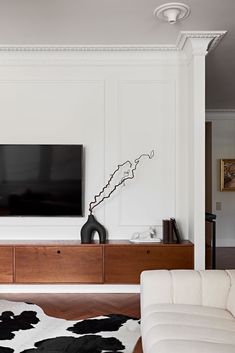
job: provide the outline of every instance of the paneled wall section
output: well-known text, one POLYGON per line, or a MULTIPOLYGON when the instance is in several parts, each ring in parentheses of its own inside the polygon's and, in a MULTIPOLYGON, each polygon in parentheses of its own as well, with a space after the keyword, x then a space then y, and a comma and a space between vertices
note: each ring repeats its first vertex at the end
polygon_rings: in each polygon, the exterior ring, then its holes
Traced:
POLYGON ((177 166, 183 164, 182 152, 184 148, 181 142, 186 140, 187 132, 185 125, 186 110, 179 92, 186 91, 185 80, 184 61, 181 62, 181 76, 179 76, 179 66, 176 62, 176 54, 154 53, 139 55, 131 58, 127 55, 112 57, 107 54, 103 57, 99 54, 65 54, 57 56, 50 54, 35 53, 28 55, 16 54, 11 60, 11 65, 0 65, 0 116, 1 122, 0 143, 76 143, 84 145, 85 159, 85 193, 84 197, 85 217, 79 218, 0 218, 0 239, 80 239, 80 226, 85 222, 89 203, 95 194, 101 190, 109 176, 119 163, 128 159, 132 161, 143 153, 148 153, 154 148, 155 156, 153 160, 142 159, 137 171, 135 179, 128 182, 96 209, 95 215, 107 228, 110 239, 121 238, 129 238, 134 232, 148 230, 148 226, 155 226, 160 236, 162 218, 178 217, 186 239, 188 239, 185 204, 187 190, 183 191, 182 181, 187 173, 187 164, 184 171, 177 166), (183 133, 179 129, 180 125, 184 126, 183 133), (176 199, 179 189, 181 197, 176 199))

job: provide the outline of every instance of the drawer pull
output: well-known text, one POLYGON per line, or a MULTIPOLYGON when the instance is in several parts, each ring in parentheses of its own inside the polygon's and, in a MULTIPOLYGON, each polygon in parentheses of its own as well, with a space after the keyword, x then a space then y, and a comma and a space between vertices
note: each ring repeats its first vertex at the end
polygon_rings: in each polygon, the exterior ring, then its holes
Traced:
POLYGON ((62 252, 59 250, 57 250, 57 254, 60 254, 62 252))
POLYGON ((147 254, 150 254, 150 250, 147 250, 147 254))

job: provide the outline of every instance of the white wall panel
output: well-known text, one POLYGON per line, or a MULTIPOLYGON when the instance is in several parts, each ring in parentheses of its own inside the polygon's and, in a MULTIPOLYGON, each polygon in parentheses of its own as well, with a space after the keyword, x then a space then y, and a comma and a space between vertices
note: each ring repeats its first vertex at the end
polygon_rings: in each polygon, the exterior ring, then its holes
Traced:
MULTIPOLYGON (((104 180, 104 80, 88 80, 74 81, 68 80, 58 81, 43 79, 43 74, 41 80, 6 82, 0 82, 0 117, 1 122, 0 137, 0 143, 21 144, 51 144, 55 143, 62 144, 84 144, 85 168, 84 172, 85 182, 85 197, 84 204, 87 212, 87 205, 99 186, 104 180)), ((80 218, 32 217, 0 217, 0 238, 28 239, 41 238, 57 239, 80 238, 79 230, 81 225, 85 222, 85 217, 80 218)), ((103 219, 103 213, 101 209, 98 213, 99 217, 103 219)))
POLYGON ((121 187, 106 210, 106 221, 112 218, 112 234, 118 236, 129 237, 132 232, 146 230, 151 225, 156 225, 161 226, 163 218, 171 217, 175 215, 175 90, 174 81, 148 80, 124 80, 117 83, 117 112, 116 117, 117 121, 113 128, 119 140, 119 148, 118 155, 119 162, 123 162, 128 159, 132 162, 143 153, 149 153, 153 148, 155 151, 155 157, 151 160, 145 157, 141 161, 137 168, 134 179, 126 182, 124 187, 121 187))

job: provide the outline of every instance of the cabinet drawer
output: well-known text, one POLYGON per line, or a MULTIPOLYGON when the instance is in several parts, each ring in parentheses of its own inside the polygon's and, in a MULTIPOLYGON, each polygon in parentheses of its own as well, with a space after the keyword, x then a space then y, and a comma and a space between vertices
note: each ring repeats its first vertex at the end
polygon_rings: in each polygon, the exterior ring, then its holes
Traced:
POLYGON ((173 245, 160 245, 140 245, 118 246, 115 247, 111 246, 105 246, 105 283, 140 283, 140 275, 142 271, 156 269, 193 269, 193 246, 173 245))
POLYGON ((63 247, 55 246, 48 247, 44 246, 39 246, 29 247, 16 247, 15 252, 15 279, 16 283, 103 283, 103 251, 101 246, 64 246, 63 247))
POLYGON ((13 281, 13 247, 0 247, 0 283, 12 283, 13 281))

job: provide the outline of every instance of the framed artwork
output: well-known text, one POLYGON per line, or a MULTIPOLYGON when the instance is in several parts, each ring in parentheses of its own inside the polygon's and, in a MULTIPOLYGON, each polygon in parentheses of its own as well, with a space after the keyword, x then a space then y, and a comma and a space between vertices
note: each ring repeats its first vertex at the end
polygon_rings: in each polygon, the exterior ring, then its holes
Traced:
POLYGON ((220 187, 221 191, 235 191, 235 159, 221 159, 221 164, 220 162, 221 170, 221 180, 220 187))

